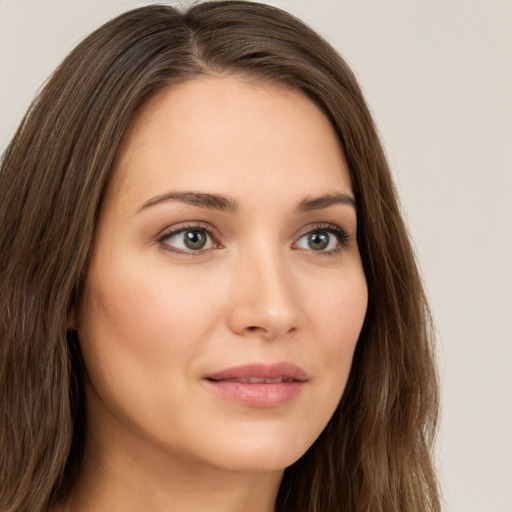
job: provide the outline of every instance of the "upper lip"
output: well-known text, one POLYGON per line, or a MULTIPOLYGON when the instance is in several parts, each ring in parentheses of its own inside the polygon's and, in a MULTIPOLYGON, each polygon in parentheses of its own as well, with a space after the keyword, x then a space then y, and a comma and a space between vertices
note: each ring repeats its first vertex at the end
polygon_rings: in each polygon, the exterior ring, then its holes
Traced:
POLYGON ((298 366, 289 362, 279 362, 275 363, 252 363, 235 366, 213 373, 206 375, 205 379, 216 381, 235 379, 247 379, 252 377, 256 378, 271 379, 275 379, 281 377, 284 379, 305 382, 308 377, 306 372, 298 366))

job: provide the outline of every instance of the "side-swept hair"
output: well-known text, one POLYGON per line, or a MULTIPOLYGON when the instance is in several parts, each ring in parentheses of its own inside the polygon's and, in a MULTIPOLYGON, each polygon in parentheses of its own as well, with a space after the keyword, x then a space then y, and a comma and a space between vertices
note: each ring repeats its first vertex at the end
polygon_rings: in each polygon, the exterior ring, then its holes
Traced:
POLYGON ((358 242, 369 291, 369 304, 345 393, 326 429, 303 457, 285 471, 276 506, 278 511, 295 512, 438 512, 441 508, 430 454, 437 420, 438 396, 429 313, 416 264, 379 138, 358 84, 346 63, 327 42, 291 15, 272 7, 244 1, 218 1, 198 4, 182 12, 169 6, 153 5, 127 12, 93 32, 65 59, 33 103, 2 158, 0 170, 0 505, 2 512, 41 512, 72 490, 79 469, 84 443, 84 399, 80 373, 82 362, 76 337, 67 331, 68 317, 80 296, 104 190, 121 139, 136 110, 161 89, 206 74, 232 73, 301 90, 322 109, 333 125, 346 157, 358 208, 358 242))

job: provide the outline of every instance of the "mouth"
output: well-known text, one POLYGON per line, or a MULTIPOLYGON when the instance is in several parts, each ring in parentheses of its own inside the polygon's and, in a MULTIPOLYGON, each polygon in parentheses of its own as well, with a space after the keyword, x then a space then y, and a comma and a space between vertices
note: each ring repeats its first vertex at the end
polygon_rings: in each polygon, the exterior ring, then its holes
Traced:
POLYGON ((208 375, 205 378, 212 381, 237 381, 247 383, 261 383, 265 382, 271 384, 294 381, 306 382, 308 377, 306 372, 298 366, 289 362, 278 362, 274 363, 253 363, 231 367, 208 375))
POLYGON ((294 400, 302 391, 308 380, 307 373, 301 368, 291 363, 284 362, 270 364, 256 363, 232 367, 206 376, 204 380, 209 387, 222 397, 250 407, 261 408, 272 408, 284 405, 294 400))
POLYGON ((292 382, 296 379, 289 377, 281 376, 274 378, 266 378, 254 376, 246 377, 224 379, 208 379, 214 381, 235 382, 255 384, 279 384, 285 382, 292 382))

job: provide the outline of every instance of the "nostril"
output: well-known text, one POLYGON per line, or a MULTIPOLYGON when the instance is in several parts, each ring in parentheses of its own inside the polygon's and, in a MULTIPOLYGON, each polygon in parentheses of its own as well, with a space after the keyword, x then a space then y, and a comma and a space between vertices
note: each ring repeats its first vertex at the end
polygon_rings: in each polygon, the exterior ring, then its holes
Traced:
MULTIPOLYGON (((271 330, 258 326, 250 326, 246 327, 246 332, 255 333, 269 333, 272 331, 271 330)), ((287 334, 293 334, 296 332, 296 328, 292 326, 287 332, 287 334)))

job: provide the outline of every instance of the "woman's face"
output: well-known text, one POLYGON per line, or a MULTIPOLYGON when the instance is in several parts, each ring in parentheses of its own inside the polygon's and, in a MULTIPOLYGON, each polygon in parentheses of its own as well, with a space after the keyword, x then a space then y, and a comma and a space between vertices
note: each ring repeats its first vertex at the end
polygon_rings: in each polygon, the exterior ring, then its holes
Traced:
POLYGON ((311 101, 296 91, 228 76, 203 78, 170 87, 154 98, 137 114, 124 138, 104 201, 82 299, 74 317, 87 370, 86 387, 89 435, 112 452, 131 451, 137 460, 155 456, 234 471, 265 471, 282 469, 297 460, 321 433, 336 408, 344 389, 367 306, 367 288, 356 240, 356 214, 347 167, 334 132, 326 117, 311 101))

